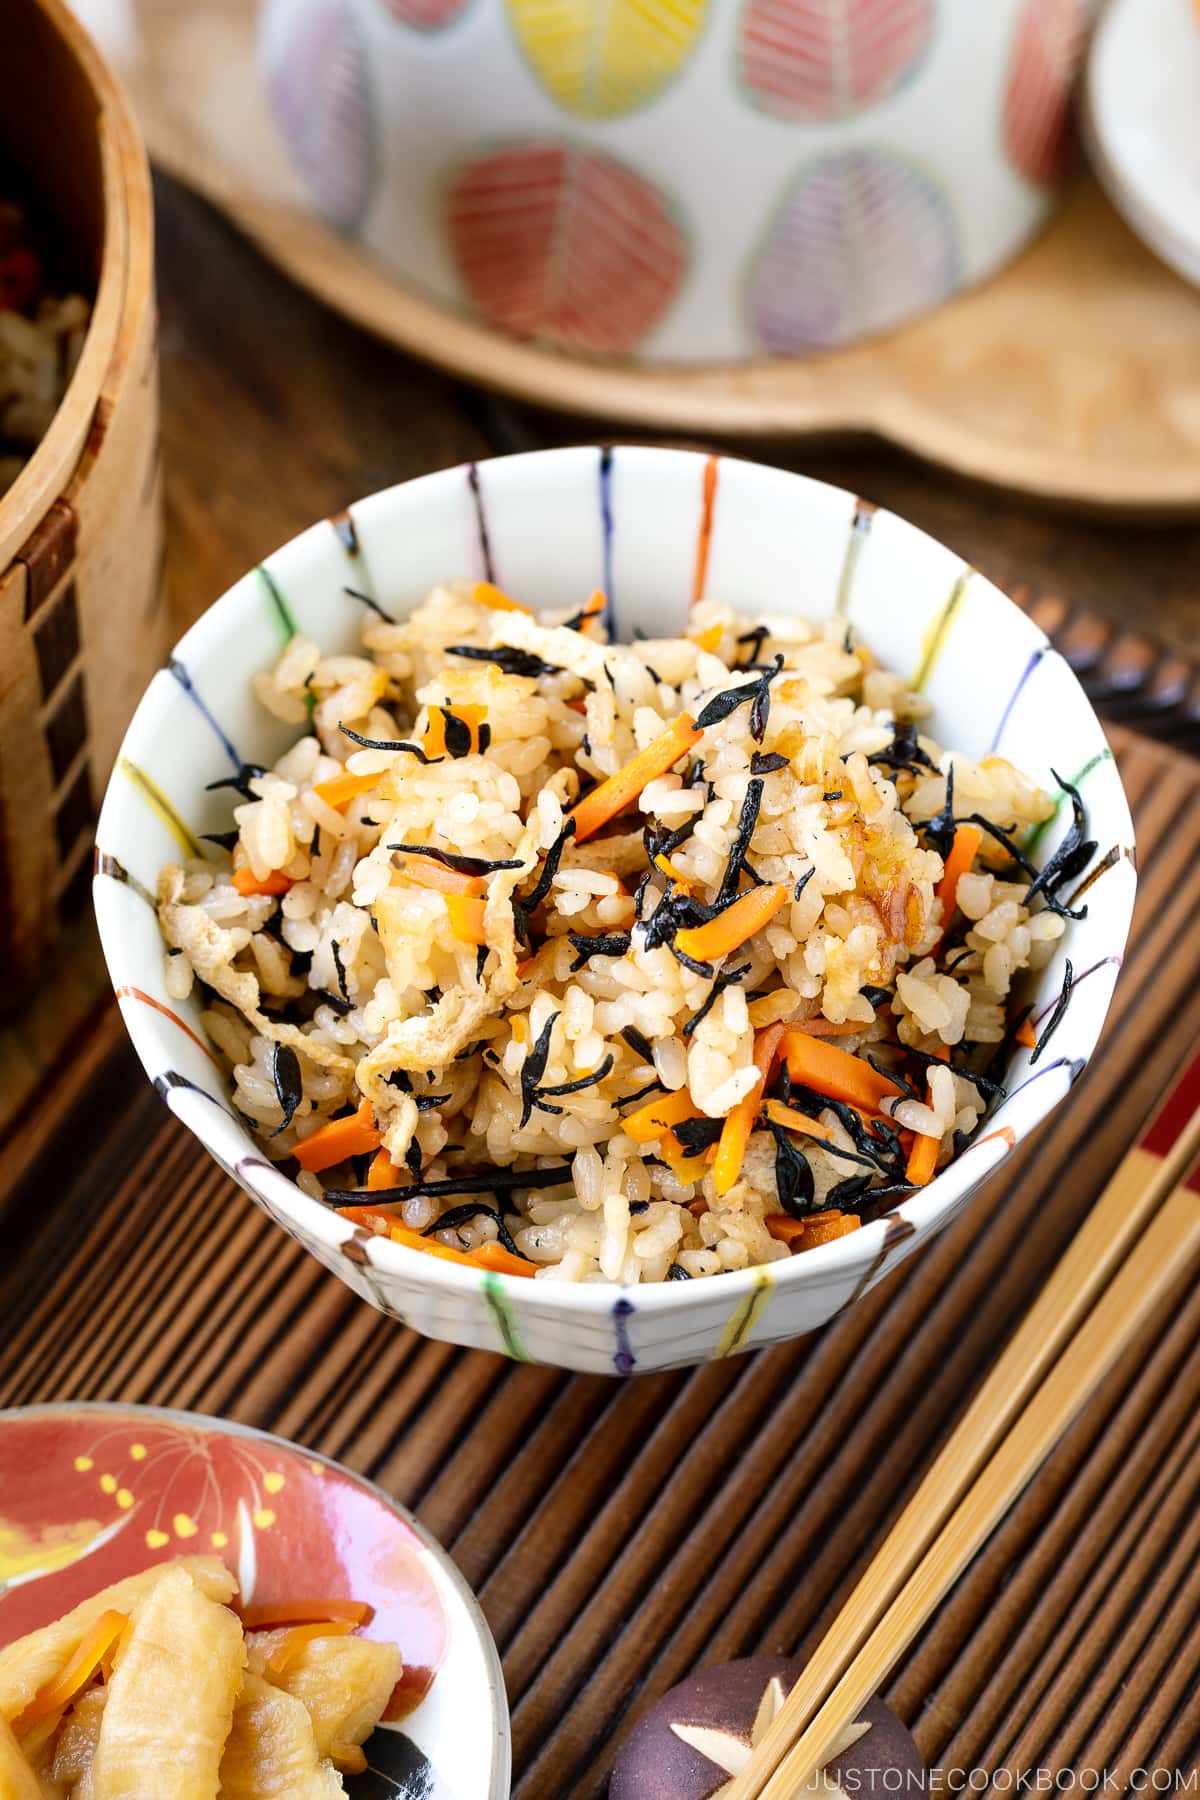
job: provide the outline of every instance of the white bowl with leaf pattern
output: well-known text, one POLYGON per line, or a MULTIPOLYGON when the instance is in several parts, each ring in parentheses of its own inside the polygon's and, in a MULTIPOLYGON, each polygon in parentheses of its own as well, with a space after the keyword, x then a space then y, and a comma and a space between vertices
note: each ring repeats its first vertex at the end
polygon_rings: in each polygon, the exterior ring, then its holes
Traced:
MULTIPOLYGON (((98 821, 95 906, 108 965, 136 1051, 167 1105, 250 1196, 367 1302, 431 1336, 574 1369, 623 1374, 687 1364, 796 1336, 826 1323, 956 1215, 984 1180, 1063 1098, 1085 1066, 1102 1027, 1124 949, 1135 889, 1131 819, 1111 751, 1076 677, 1032 621, 951 551, 898 518, 833 487, 748 462, 648 447, 575 447, 448 469, 381 492, 304 532, 244 577, 191 628, 148 690, 131 724, 98 821), (1017 1046, 1004 1076, 1008 1091, 969 1147, 931 1183, 852 1235, 767 1268, 631 1289, 518 1279, 438 1261, 362 1231, 305 1194, 265 1156, 230 1105, 230 1088, 204 1035, 199 1004, 168 999, 152 894, 159 867, 228 823, 228 798, 205 790, 245 761, 274 762, 293 734, 258 707, 250 683, 296 628, 332 651, 355 646, 363 612, 345 587, 372 593, 394 613, 413 607, 439 580, 494 578, 538 608, 603 585, 612 599, 618 636, 680 632, 694 595, 722 598, 746 612, 842 613, 883 661, 929 695, 937 738, 975 757, 997 750, 1052 789, 1054 768, 1080 786, 1098 849, 1087 888, 1087 917, 1074 923, 1029 991, 1035 1025, 1054 1011, 1069 956, 1076 976, 1070 1004, 1042 1061, 1017 1046)), ((1060 813, 1040 835, 1035 857, 1050 855, 1069 823, 1060 813)))
POLYGON ((889 328, 946 300, 1011 257, 1049 215, 1069 161, 1071 89, 1094 0, 631 0, 264 0, 259 41, 260 74, 278 135, 314 211, 377 254, 401 281, 514 335, 585 352, 663 363, 806 354, 889 328))

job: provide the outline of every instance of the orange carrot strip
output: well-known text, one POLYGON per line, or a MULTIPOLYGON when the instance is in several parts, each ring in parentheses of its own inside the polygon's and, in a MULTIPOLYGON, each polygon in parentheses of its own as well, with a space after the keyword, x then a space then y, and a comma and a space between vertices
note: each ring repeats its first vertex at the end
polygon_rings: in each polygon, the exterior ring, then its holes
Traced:
POLYGON ((364 775, 356 775, 346 772, 315 785, 313 793, 334 809, 341 809, 353 798, 376 786, 381 778, 381 772, 364 775))
POLYGON ((786 1028, 781 1021, 765 1028, 756 1035, 753 1056, 757 1077, 755 1084, 725 1118, 713 1170, 717 1195, 726 1194, 737 1181, 747 1145, 755 1124, 763 1091, 768 1084, 786 1028))
POLYGON ((278 897, 289 891, 294 881, 280 870, 273 870, 261 881, 255 876, 251 867, 247 864, 235 870, 232 879, 235 889, 245 897, 256 895, 278 897))
POLYGON ((935 891, 935 896, 942 904, 942 938, 939 942, 938 949, 944 939, 955 909, 957 890, 961 876, 969 871, 982 842, 983 832, 978 826, 961 824, 956 827, 952 846, 945 861, 943 878, 935 891))
POLYGON ((330 1121, 307 1137, 296 1147, 294 1154, 301 1167, 310 1172, 319 1172, 354 1155, 367 1153, 378 1149, 381 1139, 369 1101, 363 1099, 354 1114, 330 1121))
POLYGON ((392 1227, 396 1222, 394 1216, 375 1207, 352 1205, 336 1209, 339 1216, 365 1229, 384 1235, 389 1235, 392 1227))
POLYGON ((110 1608, 102 1613, 89 1627, 78 1646, 61 1671, 41 1688, 14 1722, 14 1730, 19 1737, 32 1725, 67 1706, 92 1678, 106 1655, 117 1642, 128 1623, 127 1615, 110 1608))
POLYGON ((667 729, 642 750, 635 754, 623 768, 600 784, 581 800, 570 815, 575 821, 575 841, 580 842, 592 835, 610 819, 631 805, 648 783, 669 770, 702 736, 690 714, 682 711, 667 729))
POLYGON ((603 589, 594 589, 581 611, 579 630, 585 631, 589 621, 603 613, 607 605, 607 597, 603 589))
POLYGON ((398 1168, 392 1161, 386 1150, 380 1149, 373 1159, 367 1173, 367 1190, 374 1191, 388 1189, 403 1185, 407 1179, 406 1172, 398 1168))
POLYGON ((793 1246, 805 1236, 806 1220, 799 1218, 795 1218, 785 1214, 769 1214, 764 1216, 763 1222, 770 1235, 777 1240, 793 1246))
POLYGON ((1020 1024, 1015 1033, 1016 1042, 1029 1049, 1035 1049, 1037 1044, 1036 1033, 1028 1016, 1020 1024))
POLYGON ((454 934, 464 942, 480 946, 487 944, 484 920, 486 903, 484 899, 452 895, 445 895, 445 902, 454 934))
POLYGON ((722 957, 738 947, 768 923, 789 899, 791 890, 787 884, 764 884, 745 893, 705 925, 680 931, 675 938, 676 946, 688 956, 701 961, 709 961, 722 957))
POLYGON ((779 1241, 789 1243, 794 1255, 857 1230, 861 1226, 859 1217, 834 1209, 808 1215, 800 1220, 781 1214, 765 1215, 764 1222, 770 1234, 779 1241))
POLYGON ((818 1093, 850 1104, 865 1112, 878 1112, 885 1098, 899 1096, 903 1091, 897 1084, 879 1073, 866 1062, 836 1045, 796 1030, 789 1030, 782 1046, 782 1052, 793 1080, 812 1088, 818 1093))
POLYGON ((709 653, 714 653, 720 644, 723 634, 724 627, 719 621, 698 633, 688 634, 700 650, 709 653))
POLYGON ((374 1615, 374 1608, 367 1602, 326 1597, 322 1598, 301 1598, 249 1606, 239 1611, 244 1631, 248 1632, 301 1624, 314 1624, 330 1621, 347 1621, 353 1626, 365 1625, 374 1615))
POLYGON ((402 854, 396 870, 407 882, 445 894, 469 897, 476 897, 484 893, 484 883, 481 877, 468 875, 447 866, 432 858, 402 854))
POLYGON ((859 1229, 861 1222, 858 1215, 827 1213, 822 1215, 811 1215, 805 1222, 807 1229, 800 1249, 806 1250, 811 1249, 859 1229))
POLYGON ((700 1116, 692 1101, 687 1089, 660 1094, 624 1117, 621 1129, 637 1143, 643 1144, 658 1138, 678 1124, 700 1116))
POLYGON ((690 895, 692 891, 689 879, 674 865, 666 854, 659 853, 654 859, 655 867, 679 888, 684 893, 690 895))
POLYGON ((429 706, 429 720, 425 735, 425 747, 427 755, 441 757, 448 753, 446 736, 448 720, 452 717, 468 728, 471 752, 478 752, 480 743, 480 728, 487 714, 487 707, 481 704, 457 704, 453 707, 438 705, 429 706))
POLYGON ((819 1016, 795 1024, 791 1029, 811 1036, 825 1038, 849 1035, 862 1032, 869 1028, 860 1021, 847 1021, 836 1023, 819 1016))
POLYGON ((515 600, 492 582, 484 581, 475 584, 472 597, 476 603, 494 610, 519 612, 529 614, 532 609, 515 600))
POLYGON ((941 1145, 941 1139, 933 1136, 917 1135, 907 1160, 906 1180, 917 1187, 927 1185, 934 1177, 941 1145))
POLYGON ((536 1265, 523 1257, 515 1255, 496 1242, 487 1242, 469 1253, 469 1259, 478 1267, 519 1277, 534 1278, 536 1265))
POLYGON ((810 1118, 777 1100, 767 1100, 763 1108, 764 1114, 770 1121, 783 1127, 825 1141, 832 1141, 835 1135, 832 1129, 819 1120, 810 1118))
POLYGON ((438 1259, 454 1262, 461 1266, 476 1267, 471 1258, 471 1254, 442 1244, 432 1237, 426 1238, 422 1234, 399 1223, 393 1221, 390 1227, 389 1236, 393 1242, 438 1259))
POLYGON ((327 1621, 293 1626, 268 1659, 267 1669, 273 1676, 282 1676, 314 1639, 329 1636, 348 1635, 355 1627, 350 1619, 335 1619, 327 1621))

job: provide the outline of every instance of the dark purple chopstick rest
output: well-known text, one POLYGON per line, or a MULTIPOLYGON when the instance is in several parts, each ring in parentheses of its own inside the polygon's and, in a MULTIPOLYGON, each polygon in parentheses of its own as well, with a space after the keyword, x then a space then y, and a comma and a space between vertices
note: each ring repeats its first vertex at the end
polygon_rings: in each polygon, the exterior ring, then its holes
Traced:
MULTIPOLYGON (((733 1775, 743 1767, 751 1746, 759 1740, 802 1671, 802 1662, 781 1658, 748 1658, 700 1670, 670 1690, 639 1722, 619 1754, 609 1782, 608 1800, 716 1800, 733 1775)), ((897 1716, 877 1698, 869 1699, 846 1734, 854 1739, 827 1764, 826 1778, 854 1800, 879 1800, 920 1791, 925 1786, 925 1768, 914 1740, 897 1716)))

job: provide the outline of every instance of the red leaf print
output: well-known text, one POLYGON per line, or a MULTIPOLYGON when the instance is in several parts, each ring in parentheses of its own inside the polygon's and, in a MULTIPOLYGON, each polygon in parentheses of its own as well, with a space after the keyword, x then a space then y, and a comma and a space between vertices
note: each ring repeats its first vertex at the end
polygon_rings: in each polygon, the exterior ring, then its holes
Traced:
POLYGON ((392 17, 414 29, 436 31, 447 25, 462 11, 469 0, 384 0, 386 9, 392 17))
POLYGON ((885 99, 910 74, 926 53, 933 27, 933 0, 747 0, 741 23, 737 52, 740 79, 760 109, 789 120, 826 121, 849 117, 885 99))
POLYGON ((1086 12, 1081 0, 1026 0, 1015 32, 1004 103, 1003 136, 1008 157, 1025 178, 1040 186, 1055 186, 1063 174, 1071 142, 1071 95, 1086 25, 1086 12))
POLYGON ((689 261, 685 236, 668 203, 647 180, 608 156, 550 142, 526 141, 471 160, 457 171, 447 201, 447 225, 452 253, 471 302, 491 321, 517 334, 608 353, 629 352, 660 318, 682 283, 689 261))

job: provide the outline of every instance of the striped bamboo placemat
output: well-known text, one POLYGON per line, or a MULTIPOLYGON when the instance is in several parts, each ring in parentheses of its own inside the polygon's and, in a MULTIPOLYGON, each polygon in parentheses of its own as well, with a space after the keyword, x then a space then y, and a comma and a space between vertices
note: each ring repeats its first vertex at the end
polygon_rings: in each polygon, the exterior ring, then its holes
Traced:
MULTIPOLYGON (((1069 1102, 940 1239, 819 1337, 752 1356, 628 1382, 578 1377, 425 1341, 371 1312, 250 1205, 163 1111, 120 1041, 68 1101, 33 1173, 14 1194, 0 1224, 0 1406, 75 1397, 194 1407, 271 1428, 363 1469, 423 1517, 478 1591, 504 1658, 513 1722, 518 1800, 596 1800, 618 1742, 645 1705, 699 1662, 811 1645, 953 1421, 982 1369, 1022 1312, 1200 1030, 1200 765, 1142 738, 1113 734, 1137 823, 1141 884, 1134 935, 1102 1047, 1069 1102)), ((1191 1769, 1200 1747, 1200 1292, 1150 1326, 1085 1412, 897 1673, 889 1696, 943 1771, 1191 1769)))

